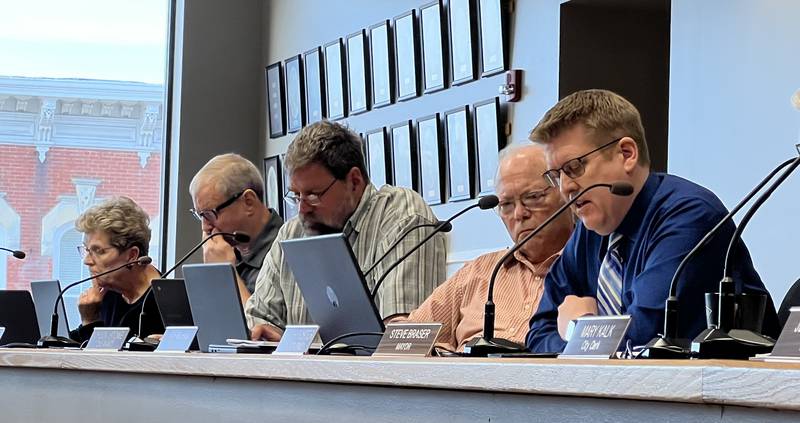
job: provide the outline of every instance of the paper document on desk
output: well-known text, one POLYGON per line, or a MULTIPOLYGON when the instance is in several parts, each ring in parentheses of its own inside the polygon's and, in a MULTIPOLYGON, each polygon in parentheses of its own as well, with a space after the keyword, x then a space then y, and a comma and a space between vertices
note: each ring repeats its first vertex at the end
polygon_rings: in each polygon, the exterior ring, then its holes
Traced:
POLYGON ((229 338, 231 339, 226 339, 226 343, 232 346, 237 346, 237 347, 241 346, 248 347, 277 347, 278 342, 272 341, 257 341, 241 339, 237 339, 229 338))

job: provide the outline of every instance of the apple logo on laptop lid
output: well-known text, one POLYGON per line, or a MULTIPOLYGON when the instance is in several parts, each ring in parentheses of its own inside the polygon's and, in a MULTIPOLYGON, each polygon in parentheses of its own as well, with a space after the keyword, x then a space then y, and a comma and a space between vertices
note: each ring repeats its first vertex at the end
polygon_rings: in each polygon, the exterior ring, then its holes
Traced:
POLYGON ((327 286, 326 289, 326 293, 329 300, 331 304, 334 308, 338 308, 340 304, 337 296, 333 289, 329 286, 327 286))

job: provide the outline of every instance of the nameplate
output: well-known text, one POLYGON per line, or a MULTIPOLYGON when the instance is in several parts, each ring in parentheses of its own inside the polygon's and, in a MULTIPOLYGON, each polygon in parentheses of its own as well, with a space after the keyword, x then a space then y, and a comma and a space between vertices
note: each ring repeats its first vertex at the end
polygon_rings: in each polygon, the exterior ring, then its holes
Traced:
POLYGON ((94 329, 92 334, 85 349, 90 350, 120 351, 129 333, 130 329, 126 327, 100 327, 94 329))
POLYGON ((0 339, 1 341, 4 334, 6 328, 1 326, 0 327, 0 339))
POLYGON ((616 353, 622 340, 626 333, 630 323, 630 315, 622 315, 620 316, 590 316, 578 318, 574 331, 563 352, 558 358, 590 358, 609 359, 616 353))
POLYGON ((789 316, 782 330, 769 357, 793 357, 800 358, 800 307, 791 307, 789 316))
POLYGON ((306 353, 317 334, 319 329, 319 325, 288 325, 285 329, 280 341, 272 355, 302 355, 306 353))
POLYGON ((428 356, 435 342, 442 325, 441 323, 393 323, 387 325, 384 334, 379 343, 373 356, 428 356))
POLYGON ((191 345, 195 338, 198 328, 197 326, 167 326, 155 352, 185 352, 189 351, 191 345))

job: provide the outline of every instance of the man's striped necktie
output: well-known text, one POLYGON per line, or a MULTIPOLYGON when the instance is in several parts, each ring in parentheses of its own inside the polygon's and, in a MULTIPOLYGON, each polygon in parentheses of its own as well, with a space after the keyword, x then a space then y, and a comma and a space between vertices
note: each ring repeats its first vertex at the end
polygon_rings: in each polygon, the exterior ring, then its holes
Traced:
POLYGON ((619 247, 623 235, 612 233, 609 238, 609 245, 604 259, 601 265, 598 280, 598 290, 597 294, 598 310, 600 315, 620 315, 622 312, 622 302, 621 298, 623 283, 623 270, 621 257, 619 253, 619 247))

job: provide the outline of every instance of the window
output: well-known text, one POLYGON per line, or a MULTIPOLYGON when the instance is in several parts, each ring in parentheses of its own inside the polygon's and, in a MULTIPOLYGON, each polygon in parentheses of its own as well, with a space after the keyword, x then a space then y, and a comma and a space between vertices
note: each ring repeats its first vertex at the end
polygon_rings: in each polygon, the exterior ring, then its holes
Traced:
MULTIPOLYGON (((19 232, 20 220, 19 216, 6 200, 6 193, 0 190, 0 246, 10 250, 19 249, 19 232)), ((2 277, 8 273, 9 263, 13 263, 10 267, 19 266, 19 261, 6 251, 0 253, 0 289, 7 289, 7 279, 2 277)))
MULTIPOLYGON (((27 259, 15 265, 0 264, 0 285, 13 289, 28 289, 32 280, 59 278, 64 286, 87 275, 76 249, 83 236, 74 229, 74 219, 89 207, 107 198, 120 195, 131 197, 158 223, 162 197, 162 153, 164 149, 166 74, 170 0, 85 0, 80 6, 59 0, 0 1, 0 51, 4 52, 0 65, 0 191, 2 199, 19 217, 19 248, 27 253, 27 259)), ((71 327, 79 324, 74 304, 81 289, 75 288, 66 298, 71 327)), ((160 232, 152 232, 152 245, 161 245, 160 232)), ((3 227, 0 242, 10 242, 8 228, 3 227)), ((157 264, 159 251, 152 251, 151 255, 157 264)))
MULTIPOLYGON (((0 275, 5 275, 7 272, 7 261, 12 259, 4 252, 0 252, 0 275)), ((0 246, 7 245, 7 237, 4 228, 0 225, 0 246)), ((0 278, 0 289, 6 289, 6 281, 4 278, 0 278)))
MULTIPOLYGON (((82 235, 71 225, 64 227, 56 238, 58 247, 53 256, 53 277, 62 281, 62 288, 68 283, 89 277, 88 270, 83 263, 76 247, 82 243, 82 235)), ((77 301, 81 291, 91 286, 91 282, 86 282, 65 293, 64 298, 64 302, 67 313, 67 321, 72 329, 80 323, 80 316, 77 310, 77 301)))

